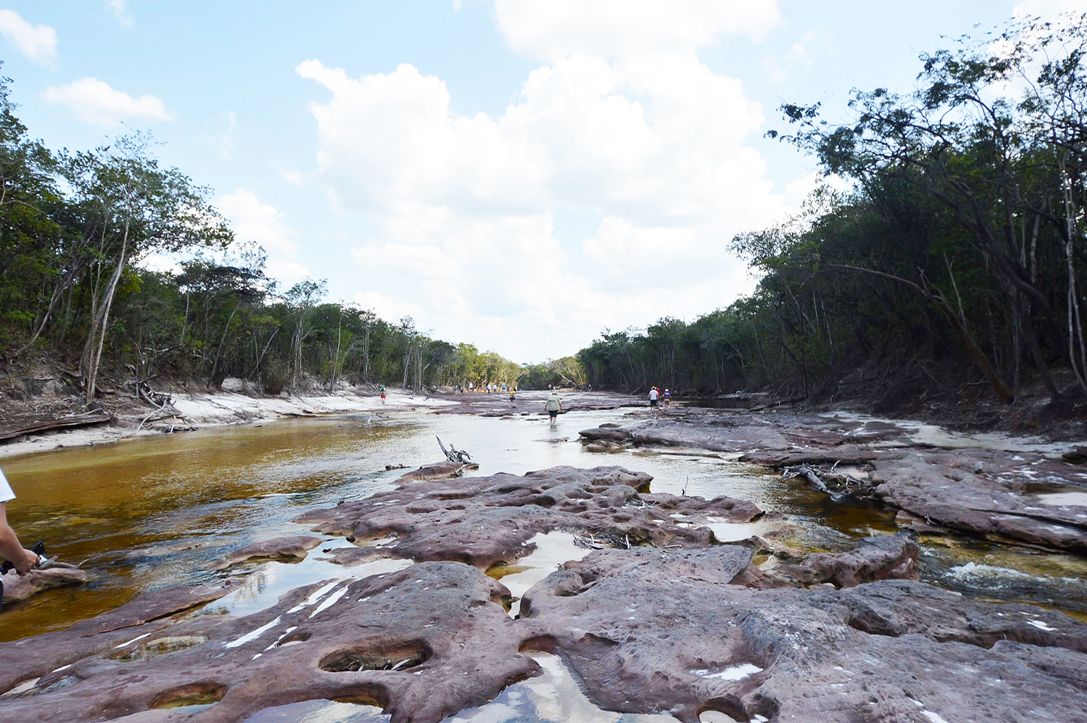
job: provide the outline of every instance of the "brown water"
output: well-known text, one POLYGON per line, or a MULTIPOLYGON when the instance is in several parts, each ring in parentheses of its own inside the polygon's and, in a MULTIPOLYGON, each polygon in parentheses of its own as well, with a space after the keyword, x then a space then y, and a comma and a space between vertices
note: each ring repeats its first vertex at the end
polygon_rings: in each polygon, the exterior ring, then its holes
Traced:
MULTIPOLYGON (((419 465, 441 459, 434 435, 470 451, 481 467, 475 474, 518 473, 563 464, 586 467, 613 463, 654 474, 653 490, 711 497, 723 494, 751 500, 764 509, 783 512, 795 530, 793 545, 810 549, 845 549, 855 537, 895 531, 891 513, 864 504, 836 504, 801 483, 711 454, 590 453, 578 441, 577 431, 622 418, 622 411, 568 413, 554 428, 538 416, 503 419, 407 412, 367 424, 367 415, 348 415, 215 429, 7 459, 2 464, 19 497, 9 506, 9 517, 25 545, 40 539, 64 562, 82 562, 94 578, 89 588, 52 591, 4 609, 0 640, 10 640, 64 627, 122 604, 139 592, 170 585, 208 582, 228 575, 207 569, 228 551, 270 536, 307 532, 290 521, 307 510, 363 497, 388 487, 402 472, 385 470, 385 464, 419 465)), ((949 537, 924 544, 924 577, 933 582, 985 598, 1034 601, 1074 613, 1087 611, 1087 560, 949 537)), ((269 564, 252 570, 248 584, 219 605, 243 615, 274 602, 287 588, 356 573, 321 560, 319 551, 302 565, 269 564)), ((722 525, 718 537, 736 539, 764 531, 765 522, 746 526, 722 525)))

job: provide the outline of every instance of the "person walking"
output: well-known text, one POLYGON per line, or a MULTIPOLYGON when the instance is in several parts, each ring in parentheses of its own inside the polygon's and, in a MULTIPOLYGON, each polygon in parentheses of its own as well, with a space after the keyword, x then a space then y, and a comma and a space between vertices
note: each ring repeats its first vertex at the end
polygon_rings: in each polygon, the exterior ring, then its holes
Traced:
POLYGON ((381 403, 384 404, 386 403, 386 391, 383 385, 379 389, 381 403))
POLYGON ((666 388, 663 394, 663 405, 666 407, 670 407, 671 400, 671 396, 670 389, 666 388))
POLYGON ((649 403, 651 410, 657 408, 659 399, 659 392, 657 387, 653 386, 649 393, 649 403))
POLYGON ((550 417, 550 420, 552 425, 556 424, 557 416, 562 410, 562 405, 558 394, 552 391, 546 400, 545 407, 550 417))

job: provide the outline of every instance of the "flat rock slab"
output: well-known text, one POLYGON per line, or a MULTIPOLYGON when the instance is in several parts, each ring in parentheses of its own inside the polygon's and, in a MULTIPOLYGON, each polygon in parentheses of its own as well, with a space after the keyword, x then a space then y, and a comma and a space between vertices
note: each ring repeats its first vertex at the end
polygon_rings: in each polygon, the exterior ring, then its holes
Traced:
POLYGON ((1008 462, 1006 458, 978 450, 973 453, 910 453, 873 462, 875 469, 870 475, 875 495, 888 505, 906 511, 929 524, 937 524, 974 535, 998 535, 1080 554, 1087 554, 1087 505, 1047 505, 1038 503, 1015 472, 1023 467, 1008 462))
POLYGON ((520 653, 513 621, 497 601, 509 591, 473 567, 455 563, 423 563, 399 572, 358 580, 345 580, 293 590, 270 609, 242 618, 226 615, 204 614, 81 638, 68 632, 0 645, 0 691, 36 681, 21 693, 0 697, 0 719, 25 722, 92 721, 135 715, 148 721, 160 718, 150 710, 194 702, 217 703, 199 714, 200 721, 240 721, 266 707, 313 699, 348 699, 383 706, 394 722, 436 722, 466 707, 484 704, 509 684, 538 672, 538 664, 520 653))
POLYGON ((748 522, 762 515, 762 511, 752 503, 721 496, 712 500, 648 493, 651 476, 608 465, 586 470, 561 466, 520 476, 508 474, 444 481, 419 482, 330 509, 308 513, 297 519, 323 533, 350 536, 361 542, 395 535, 396 540, 379 547, 340 548, 331 553, 343 562, 364 560, 379 554, 421 560, 456 560, 484 569, 498 562, 509 563, 532 552, 534 535, 557 530, 590 533, 615 546, 650 544, 659 547, 703 547, 713 542, 712 531, 696 524, 710 516, 734 522, 748 522), (683 527, 670 516, 675 513, 685 514, 683 527))
POLYGON ((85 584, 90 577, 86 571, 73 567, 54 567, 41 570, 32 570, 24 576, 19 576, 14 571, 0 578, 3 584, 3 604, 9 604, 25 600, 41 592, 60 587, 76 586, 85 584))
POLYGON ((817 415, 720 413, 701 411, 580 431, 582 440, 602 449, 617 446, 680 446, 741 453, 740 461, 776 468, 811 464, 826 482, 847 479, 831 471, 841 466, 865 465, 860 477, 849 477, 850 491, 873 497, 922 521, 913 527, 923 532, 941 527, 981 537, 992 535, 1087 556, 1087 474, 1074 464, 1033 453, 974 448, 946 450, 923 445, 911 446, 906 429, 878 420, 855 422, 817 415), (1046 493, 1065 493, 1063 502, 1046 499, 1046 493))
POLYGON ((478 469, 478 464, 446 461, 422 466, 417 469, 405 474, 398 479, 397 483, 405 483, 417 481, 454 478, 460 476, 465 470, 478 469))
POLYGON ((704 710, 718 710, 737 720, 810 721, 851 723, 905 721, 1067 721, 1071 712, 1087 709, 1087 626, 1058 613, 1028 606, 976 603, 924 583, 901 580, 875 582, 846 590, 752 589, 726 581, 747 559, 733 545, 677 552, 645 551, 600 551, 548 577, 525 594, 523 622, 534 628, 524 647, 559 653, 603 708, 624 712, 668 711, 685 722, 693 723, 704 710))
POLYGON ((264 561, 268 560, 291 561, 304 559, 310 549, 320 544, 322 540, 318 537, 305 535, 297 536, 281 536, 257 542, 230 553, 226 556, 225 560, 216 565, 214 569, 223 569, 232 565, 255 560, 264 561))

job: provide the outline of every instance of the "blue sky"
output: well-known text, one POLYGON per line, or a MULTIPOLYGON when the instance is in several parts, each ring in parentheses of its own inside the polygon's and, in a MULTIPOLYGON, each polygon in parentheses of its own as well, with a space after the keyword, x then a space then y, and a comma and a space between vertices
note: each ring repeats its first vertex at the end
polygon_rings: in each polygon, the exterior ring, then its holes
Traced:
POLYGON ((991 29, 1016 14, 1087 10, 1087 0, 802 1, 608 0, 377 2, 0 2, 0 56, 23 122, 52 148, 88 149, 130 128, 153 131, 161 158, 209 188, 241 240, 261 243, 269 253, 269 271, 285 288, 307 275, 328 280, 329 299, 359 304, 392 321, 411 314, 420 329, 527 363, 574 353, 607 328, 643 327, 666 315, 692 320, 752 290, 754 281, 725 246, 734 233, 769 226, 794 210, 816 182, 813 162, 762 134, 780 126, 779 103, 821 101, 829 117, 843 117, 850 88, 912 88, 919 53, 949 45, 943 38, 991 29))

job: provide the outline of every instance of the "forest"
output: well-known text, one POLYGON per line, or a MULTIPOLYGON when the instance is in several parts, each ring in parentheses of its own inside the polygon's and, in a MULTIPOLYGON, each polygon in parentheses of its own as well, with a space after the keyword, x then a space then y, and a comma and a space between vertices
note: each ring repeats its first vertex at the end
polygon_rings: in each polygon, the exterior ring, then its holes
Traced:
POLYGON ((1013 404, 1027 384, 1042 385, 1051 400, 1080 398, 1087 390, 1084 279, 1087 269, 1084 208, 1087 204, 1087 84, 1082 60, 1087 49, 1087 14, 1056 25, 1035 20, 1013 21, 1003 32, 956 40, 949 48, 920 55, 916 87, 905 93, 882 88, 852 90, 844 121, 833 122, 819 105, 783 104, 784 130, 766 133, 816 159, 823 174, 842 180, 840 193, 825 183, 809 197, 798 215, 769 228, 742 233, 722 245, 721 253, 735 253, 749 262, 759 279, 755 293, 689 323, 665 317, 645 330, 607 331, 578 355, 592 385, 644 392, 651 383, 693 395, 765 389, 812 399, 831 399, 846 385, 874 379, 916 379, 922 387, 969 385, 1006 404, 1013 404))
POLYGON ((36 359, 56 365, 91 408, 105 379, 168 385, 178 382, 219 389, 226 377, 241 377, 266 394, 336 387, 337 383, 394 385, 423 391, 443 386, 507 382, 535 388, 582 383, 574 358, 523 366, 472 345, 431 338, 408 317, 392 323, 354 305, 327 302, 325 282, 309 278, 283 290, 265 274, 265 254, 257 244, 239 244, 225 220, 210 203, 211 189, 199 186, 177 169, 163 168, 153 156, 155 140, 142 132, 124 136, 90 152, 53 152, 31 137, 10 99, 11 79, 0 79, 0 367, 30 369, 36 359), (149 254, 170 254, 181 260, 175 272, 157 272, 140 265, 149 254))

